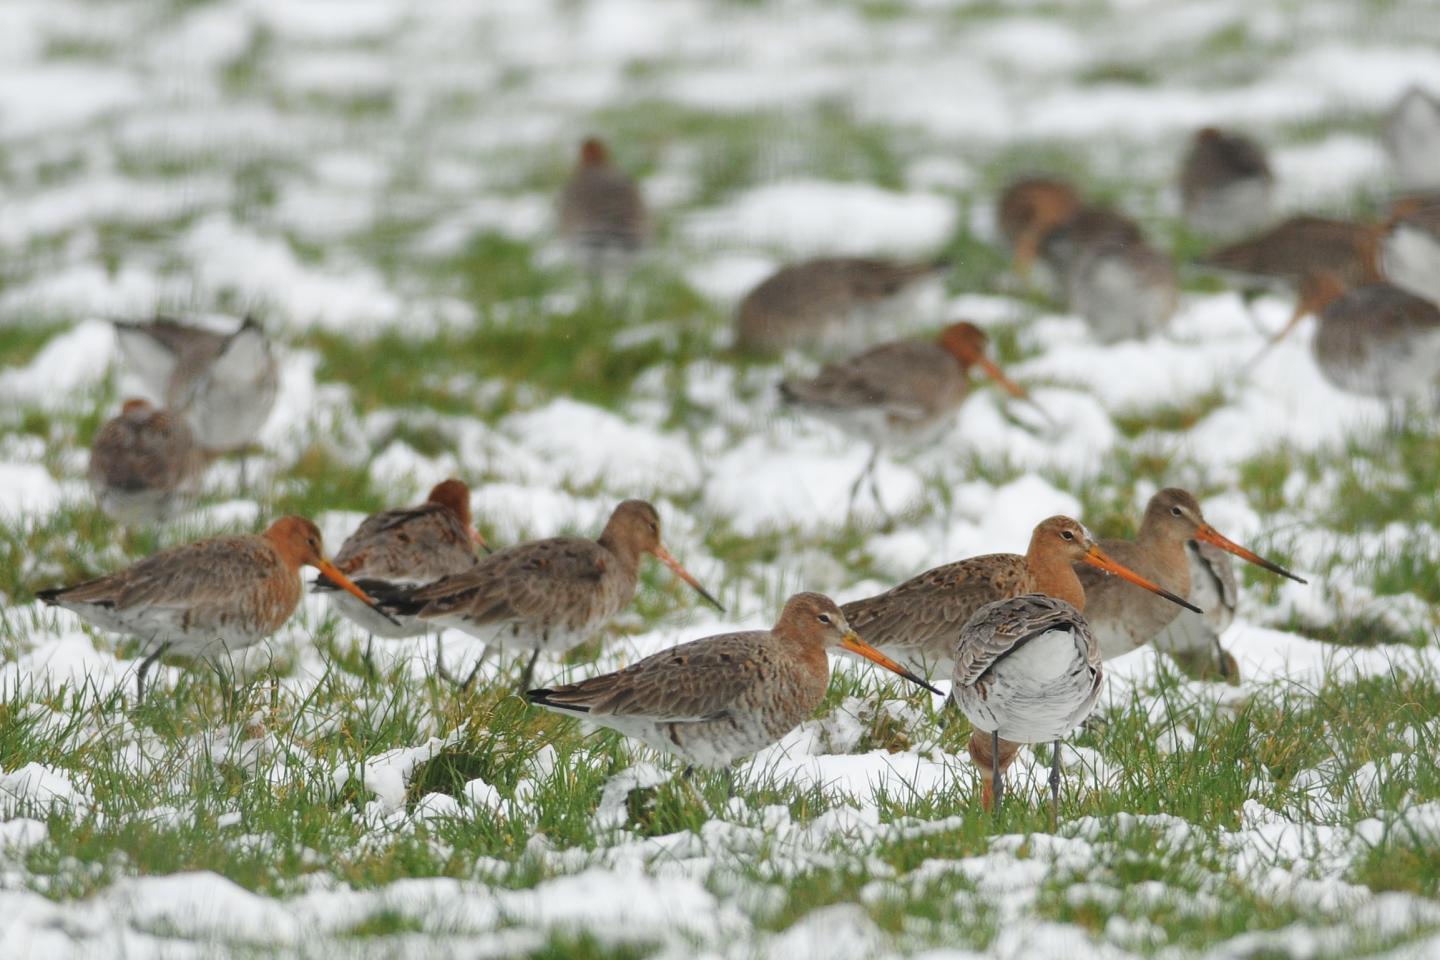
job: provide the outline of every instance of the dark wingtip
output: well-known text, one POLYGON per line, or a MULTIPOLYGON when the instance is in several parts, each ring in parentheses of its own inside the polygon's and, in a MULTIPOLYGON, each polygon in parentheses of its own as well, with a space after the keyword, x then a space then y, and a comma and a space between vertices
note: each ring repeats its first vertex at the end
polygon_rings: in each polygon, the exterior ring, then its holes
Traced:
POLYGON ((40 590, 35 593, 36 598, 47 605, 52 606, 58 605, 60 595, 63 593, 65 588, 49 588, 51 589, 40 590))
POLYGON ((789 381, 781 381, 777 387, 777 391, 783 403, 794 403, 798 400, 798 396, 795 392, 794 388, 789 381))
POLYGON ((590 713, 589 706, 567 703, 558 703, 551 699, 557 691, 549 688, 537 688, 526 692, 525 697, 529 703, 539 706, 550 707, 572 712, 583 713, 590 713))

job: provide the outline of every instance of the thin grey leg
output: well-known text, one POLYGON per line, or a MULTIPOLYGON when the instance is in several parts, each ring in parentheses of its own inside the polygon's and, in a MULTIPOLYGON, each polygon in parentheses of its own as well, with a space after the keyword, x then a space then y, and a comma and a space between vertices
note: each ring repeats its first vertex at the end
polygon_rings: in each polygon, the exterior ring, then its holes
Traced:
POLYGON ((147 656, 141 663, 137 671, 137 705, 143 701, 144 695, 144 684, 145 676, 151 668, 164 654, 171 646, 170 642, 164 642, 155 651, 147 656))
POLYGON ((1061 779, 1060 751, 1061 745, 1058 739, 1053 742, 1052 762, 1049 780, 1051 792, 1052 831, 1058 822, 1059 791, 1061 779))
POLYGON ((993 813, 998 816, 1001 806, 1004 790, 1000 761, 1000 740, 997 729, 992 734, 992 773, 993 813))
POLYGON ((523 671, 520 683, 520 689, 522 692, 529 689, 533 678, 533 673, 535 665, 538 659, 539 649, 537 648, 532 654, 523 671))

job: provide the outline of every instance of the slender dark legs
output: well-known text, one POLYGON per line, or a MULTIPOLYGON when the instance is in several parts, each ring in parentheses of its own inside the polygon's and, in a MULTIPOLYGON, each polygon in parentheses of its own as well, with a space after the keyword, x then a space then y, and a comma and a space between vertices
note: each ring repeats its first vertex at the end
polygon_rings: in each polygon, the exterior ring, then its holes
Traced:
POLYGON ((1051 793, 1051 825, 1053 831, 1058 820, 1059 791, 1061 778, 1060 742, 1057 738, 1053 743, 1052 761, 1049 782, 1051 793))
POLYGON ((993 813, 998 816, 1001 806, 1004 790, 1004 785, 1001 766, 1000 740, 997 728, 991 735, 992 764, 993 813))
POLYGON ((143 701, 145 676, 151 668, 164 654, 172 644, 168 641, 161 644, 150 654, 143 659, 137 671, 137 705, 143 701))

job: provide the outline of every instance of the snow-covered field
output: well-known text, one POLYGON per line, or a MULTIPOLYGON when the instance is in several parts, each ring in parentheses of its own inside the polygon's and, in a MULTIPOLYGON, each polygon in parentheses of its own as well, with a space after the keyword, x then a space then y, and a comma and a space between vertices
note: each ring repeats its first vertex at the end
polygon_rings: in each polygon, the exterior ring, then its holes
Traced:
MULTIPOLYGON (((1411 82, 1440 89, 1440 14, 1429 1, 988 3, 646 0, 240 0, 128 2, 0 2, 0 956, 834 957, 1425 956, 1440 954, 1440 652, 1433 639, 1440 596, 1440 428, 1424 416, 1387 435, 1381 404, 1337 393, 1313 369, 1304 328, 1248 377, 1240 369, 1292 309, 1276 294, 1249 299, 1187 269, 1181 310, 1166 338, 1101 347, 1081 321, 1019 288, 990 244, 997 188, 1018 173, 1057 169, 1122 207, 1182 258, 1196 249, 1178 225, 1173 176, 1186 136, 1203 123, 1239 124, 1270 145, 1284 209, 1372 215, 1395 188, 1378 136, 1380 112, 1411 82), (1129 534, 1151 492, 1170 484, 1195 490, 1218 529, 1308 576, 1309 587, 1246 571, 1239 620, 1223 640, 1241 665, 1238 686, 1192 680, 1149 650, 1110 664, 1101 722, 1072 739, 1058 829, 1041 801, 1044 752, 1016 763, 1017 798, 997 821, 979 811, 962 721, 940 726, 935 709, 846 660, 820 715, 742 767, 734 799, 717 779, 692 798, 655 755, 527 709, 511 695, 516 664, 490 662, 470 695, 434 679, 435 638, 380 644, 376 683, 358 658, 365 638, 312 598, 278 636, 217 673, 166 664, 146 705, 133 706, 134 650, 32 601, 34 590, 118 568, 159 547, 304 511, 335 547, 367 511, 414 501, 451 474, 472 483, 477 522, 492 543, 597 529, 617 500, 642 495, 658 504, 668 546, 728 607, 719 617, 655 569, 604 641, 538 667, 542 681, 606 670, 685 639, 771 622, 784 596, 802 587, 852 600, 949 559, 1023 548, 1036 520, 1070 512, 1104 535, 1129 534), (957 268, 885 329, 888 338, 974 319, 1057 424, 980 389, 939 444, 881 463, 879 485, 898 522, 846 518, 847 490, 869 451, 778 408, 773 385, 814 358, 761 363, 728 349, 734 302, 784 260, 829 252, 955 257, 957 268), (84 479, 88 439, 130 390, 106 319, 155 313, 256 313, 283 347, 283 385, 249 494, 231 461, 212 467, 200 508, 164 531, 128 534, 97 514, 84 479), (552 240, 552 201, 586 133, 605 135, 658 212, 660 241, 622 298, 592 301, 552 240)), ((451 632, 443 656, 454 669, 478 657, 480 642, 451 632)))

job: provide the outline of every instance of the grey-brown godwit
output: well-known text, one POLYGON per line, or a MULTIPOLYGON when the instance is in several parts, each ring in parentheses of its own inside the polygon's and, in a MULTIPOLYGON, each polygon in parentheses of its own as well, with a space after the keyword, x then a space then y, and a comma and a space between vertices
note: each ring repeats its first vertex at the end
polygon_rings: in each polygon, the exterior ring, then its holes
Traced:
POLYGON ((1416 85, 1403 92, 1385 119, 1384 139, 1400 181, 1409 189, 1440 189, 1440 97, 1416 85))
POLYGON ((1195 132, 1183 161, 1179 178, 1182 207, 1187 224, 1196 231, 1221 239, 1239 237, 1263 227, 1272 217, 1274 177, 1263 149, 1256 141, 1238 133, 1207 127, 1195 132))
POLYGON ((643 194, 633 179, 614 164, 608 146, 595 136, 582 141, 576 168, 563 189, 559 204, 559 234, 571 247, 577 261, 594 276, 611 266, 621 266, 636 254, 648 239, 650 227, 649 216, 643 194))
POLYGON ((107 422, 96 434, 91 447, 87 478, 102 511, 120 523, 130 525, 155 523, 173 516, 194 493, 205 460, 184 420, 139 398, 125 401, 121 414, 107 422))

